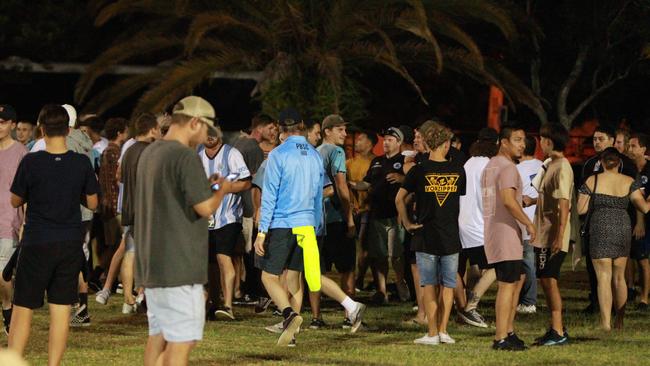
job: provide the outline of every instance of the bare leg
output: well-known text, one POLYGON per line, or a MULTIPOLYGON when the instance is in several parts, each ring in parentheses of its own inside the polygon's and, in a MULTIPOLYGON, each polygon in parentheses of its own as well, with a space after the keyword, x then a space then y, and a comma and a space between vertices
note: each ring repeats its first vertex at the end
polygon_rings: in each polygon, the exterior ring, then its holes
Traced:
POLYGON ((422 288, 420 285, 420 279, 419 272, 418 268, 416 264, 411 264, 411 270, 413 278, 415 290, 416 290, 416 299, 418 307, 418 311, 416 315, 416 321, 420 322, 424 322, 426 318, 425 306, 423 302, 423 293, 422 288))
POLYGON ((381 293, 385 297, 386 301, 388 299, 388 295, 386 287, 387 278, 388 274, 388 259, 387 257, 378 259, 375 260, 375 271, 377 278, 376 284, 377 292, 381 293))
POLYGON ((344 299, 348 296, 336 283, 336 282, 327 277, 323 275, 321 277, 321 292, 340 303, 342 303, 344 299))
POLYGON ((221 285, 223 293, 224 303, 224 307, 232 308, 233 295, 235 278, 235 269, 231 257, 221 254, 217 254, 217 259, 219 266, 221 281, 221 285))
POLYGON ((195 347, 196 342, 167 342, 167 343, 163 352, 159 357, 157 362, 164 366, 184 366, 188 365, 189 361, 189 357, 191 350, 195 347))
POLYGON ((236 255, 232 257, 233 269, 235 275, 233 285, 233 293, 235 298, 241 298, 243 295, 240 287, 242 282, 243 272, 245 270, 243 264, 243 260, 240 255, 236 255))
POLYGON ((10 327, 10 332, 8 342, 8 347, 12 349, 22 356, 26 347, 28 341, 31 328, 31 323, 33 314, 33 310, 22 306, 14 305, 10 327))
POLYGON ((262 281, 269 295, 278 308, 282 311, 284 309, 291 306, 288 298, 287 291, 282 284, 280 280, 280 276, 271 274, 267 272, 263 271, 262 274, 262 281))
POLYGON ((440 303, 442 307, 438 313, 440 313, 440 316, 438 328, 439 332, 444 333, 448 333, 447 328, 452 307, 453 307, 454 289, 440 286, 441 290, 440 299, 442 299, 440 303))
POLYGON ((13 287, 11 281, 7 282, 0 276, 0 299, 2 303, 2 310, 6 310, 11 309, 12 303, 13 287))
POLYGON ((345 293, 349 296, 354 296, 355 294, 355 280, 354 271, 349 271, 351 272, 346 272, 340 273, 341 287, 345 293))
POLYGON ((465 309, 467 305, 467 297, 465 291, 465 287, 463 279, 461 275, 457 273, 456 276, 456 286, 454 289, 454 294, 455 304, 457 311, 461 311, 465 309))
POLYGON ((111 260, 109 270, 104 284, 103 289, 107 291, 110 291, 117 276, 120 265, 125 253, 125 240, 123 236, 120 243, 111 260))
POLYGON ((612 297, 612 260, 608 258, 604 258, 602 259, 592 259, 598 282, 598 296, 601 318, 601 325, 603 329, 608 331, 611 330, 611 319, 612 297))
POLYGON ((312 318, 317 319, 321 319, 320 307, 321 299, 321 292, 319 291, 317 292, 309 292, 309 298, 311 309, 312 314, 312 318))
POLYGON ((510 312, 508 321, 507 332, 508 333, 514 332, 514 322, 516 315, 516 310, 519 300, 519 296, 524 284, 525 280, 525 274, 521 274, 519 281, 514 284, 514 291, 512 296, 510 312))
POLYGON ((48 349, 48 365, 52 366, 59 365, 63 356, 66 347, 69 331, 70 312, 71 306, 69 305, 65 305, 49 304, 50 318, 49 340, 48 349))
POLYGON ((496 318, 496 327, 495 340, 499 341, 507 337, 510 325, 510 320, 513 304, 518 299, 513 295, 516 291, 517 283, 500 282, 499 280, 495 306, 496 318))
POLYGON ((542 286, 549 309, 551 313, 551 327, 560 335, 562 335, 564 331, 562 317, 562 301, 557 279, 553 278, 540 278, 540 282, 542 286))
POLYGON ((438 335, 437 313, 438 309, 438 292, 435 286, 430 285, 422 286, 423 299, 424 307, 425 305, 428 327, 428 336, 434 336, 438 335))
POLYGON ((290 296, 289 301, 290 299, 291 306, 294 312, 300 313, 302 305, 303 299, 303 284, 301 272, 294 271, 288 269, 286 278, 288 291, 290 296))
POLYGON ((121 269, 121 277, 123 286, 124 294, 124 302, 131 305, 135 303, 135 299, 133 295, 133 288, 134 284, 133 280, 134 266, 134 252, 129 252, 124 254, 121 269))
POLYGON ((155 366, 157 361, 159 357, 164 351, 166 344, 161 332, 160 334, 149 336, 146 344, 144 356, 144 366, 155 366))
POLYGON ((615 296, 616 313, 615 324, 615 329, 621 329, 623 326, 623 321, 627 299, 627 288, 625 280, 625 269, 628 261, 626 257, 613 259, 613 270, 612 277, 615 296))

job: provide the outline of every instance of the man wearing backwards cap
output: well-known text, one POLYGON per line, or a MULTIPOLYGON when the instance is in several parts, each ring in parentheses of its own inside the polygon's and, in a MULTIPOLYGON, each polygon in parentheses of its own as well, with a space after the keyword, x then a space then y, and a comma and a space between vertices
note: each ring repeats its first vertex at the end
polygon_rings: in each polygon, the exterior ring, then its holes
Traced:
POLYGON ((225 195, 231 192, 232 185, 222 177, 211 177, 212 183, 218 183, 221 188, 212 192, 195 147, 207 139, 207 131, 214 126, 215 109, 205 100, 194 95, 181 100, 174 106, 170 128, 164 139, 152 143, 141 155, 136 181, 134 234, 136 247, 136 262, 135 275, 136 285, 144 287, 148 306, 149 336, 144 355, 144 365, 155 365, 161 357, 164 364, 187 365, 191 350, 202 337, 205 315, 203 284, 207 282, 208 228, 208 219, 220 205, 225 195))
POLYGON ((370 216, 368 236, 369 241, 368 258, 374 266, 378 281, 377 292, 373 298, 375 302, 383 303, 388 300, 386 285, 388 270, 388 260, 390 256, 395 272, 398 292, 401 300, 406 301, 410 296, 404 277, 404 267, 402 261, 404 230, 398 222, 395 198, 402 182, 404 181, 403 169, 404 157, 400 152, 400 147, 404 139, 402 131, 395 127, 390 127, 384 133, 384 147, 385 155, 377 157, 373 160, 363 182, 359 182, 352 185, 353 189, 362 190, 370 190, 370 216))

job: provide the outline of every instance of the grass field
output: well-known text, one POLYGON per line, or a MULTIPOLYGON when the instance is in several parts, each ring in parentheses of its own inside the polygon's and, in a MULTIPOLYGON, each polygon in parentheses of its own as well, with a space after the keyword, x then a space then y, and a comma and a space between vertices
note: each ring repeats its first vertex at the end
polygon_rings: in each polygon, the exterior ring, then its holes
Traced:
MULTIPOLYGON (((411 304, 393 304, 386 306, 369 308, 366 319, 367 326, 352 336, 338 327, 342 320, 342 311, 333 304, 324 310, 324 320, 332 327, 318 331, 305 329, 299 334, 297 348, 278 348, 274 346, 277 336, 266 332, 262 327, 280 321, 268 312, 257 316, 251 307, 236 307, 235 313, 239 320, 234 322, 210 322, 206 324, 203 340, 192 353, 190 365, 246 365, 250 364, 293 365, 315 364, 324 365, 512 365, 650 365, 650 313, 640 313, 632 309, 627 310, 625 330, 605 333, 598 328, 598 317, 581 315, 580 310, 586 306, 586 280, 584 272, 573 273, 565 269, 561 282, 565 307, 565 322, 571 338, 571 345, 549 348, 535 348, 519 353, 497 352, 490 349, 494 328, 482 329, 451 323, 449 329, 450 335, 458 341, 455 345, 426 346, 414 345, 412 341, 424 333, 425 329, 406 325, 403 321, 412 315, 411 304)), ((65 365, 142 365, 143 349, 147 334, 146 315, 125 316, 121 314, 121 295, 111 297, 108 307, 91 302, 92 326, 85 328, 72 330, 64 360, 65 365)), ((26 353, 28 361, 34 365, 45 364, 47 359, 47 311, 41 310, 36 312, 30 343, 26 353)), ((537 315, 517 316, 518 335, 528 343, 545 332, 547 325, 547 315, 543 295, 540 294, 537 315)), ((478 309, 494 324, 494 287, 488 293, 478 309)), ((359 298, 366 301, 371 294, 361 293, 359 298)), ((304 312, 305 323, 309 321, 309 312, 304 312)))

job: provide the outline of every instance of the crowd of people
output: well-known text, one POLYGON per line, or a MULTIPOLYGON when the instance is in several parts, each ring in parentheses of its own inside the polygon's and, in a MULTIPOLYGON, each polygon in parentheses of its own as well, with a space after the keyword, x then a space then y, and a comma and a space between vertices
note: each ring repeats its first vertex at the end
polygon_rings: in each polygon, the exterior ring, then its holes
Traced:
POLYGON ((570 139, 568 130, 558 122, 545 124, 537 131, 528 131, 515 123, 504 124, 499 131, 484 127, 464 155, 459 137, 442 121, 428 120, 414 128, 402 124, 380 132, 354 129, 340 115, 332 114, 319 121, 304 119, 298 111, 287 108, 276 118, 262 114, 253 117, 250 127, 227 143, 210 102, 192 95, 175 104, 170 114, 137 116, 132 120, 78 114, 72 105, 44 105, 36 125, 19 120, 13 107, 0 104, 0 298, 9 347, 22 354, 28 341, 33 310, 42 307, 46 296, 50 311, 49 364, 61 363, 70 326, 91 326, 88 293, 94 290, 96 303, 106 305, 115 292, 122 292, 122 314, 147 313, 150 334, 145 349, 145 364, 187 364, 191 350, 202 338, 205 321, 237 319, 237 306, 254 305, 256 314, 272 310, 283 319, 264 328, 278 335, 277 346, 294 346, 303 323, 302 308, 309 303, 311 317, 308 327, 316 330, 326 326, 321 313, 321 293, 336 301, 343 307, 340 326, 354 333, 362 328, 367 306, 356 299, 359 290, 374 290, 369 302, 378 307, 390 301, 414 301, 416 314, 408 323, 427 327, 427 333, 413 342, 422 345, 454 344, 448 325, 454 308, 457 322, 488 328, 488 320, 479 312, 481 299, 496 280, 494 350, 525 350, 527 344, 516 335, 516 313, 536 313, 538 278, 549 310, 549 330, 531 343, 537 346, 557 346, 571 342, 563 317, 561 270, 572 244, 574 256, 586 255, 590 287, 588 312, 600 312, 602 328, 622 327, 626 305, 637 295, 634 286, 637 267, 641 287, 637 309, 647 311, 650 288, 650 230, 647 234, 650 186, 646 135, 599 126, 592 137, 596 155, 586 161, 578 175, 563 153, 570 139), (343 149, 348 134, 354 135, 352 154, 343 149), (330 278, 335 267, 340 283, 330 278), (381 155, 373 155, 380 139, 381 155))

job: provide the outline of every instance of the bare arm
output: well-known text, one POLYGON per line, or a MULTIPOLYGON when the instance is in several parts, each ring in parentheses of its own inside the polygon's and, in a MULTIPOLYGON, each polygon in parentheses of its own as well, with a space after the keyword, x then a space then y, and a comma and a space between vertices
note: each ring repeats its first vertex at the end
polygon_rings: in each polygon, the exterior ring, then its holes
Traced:
POLYGON ((22 197, 15 195, 17 194, 11 193, 11 199, 10 199, 12 207, 17 208, 25 204, 25 202, 22 197))
POLYGON ((407 210, 406 205, 406 198, 409 196, 409 192, 403 188, 400 188, 396 196, 395 202, 398 213, 398 216, 401 222, 407 231, 411 232, 421 227, 421 224, 413 224, 410 220, 407 210))
POLYGON ((639 188, 638 190, 633 191, 630 196, 630 199, 637 209, 645 214, 647 214, 650 209, 650 203, 647 202, 644 198, 639 188))
POLYGON ((248 180, 240 180, 233 182, 232 183, 231 193, 238 193, 244 191, 245 191, 251 188, 252 184, 250 179, 246 179, 248 180))
POLYGON ((353 182, 355 181, 349 181, 351 188, 357 191, 365 191, 369 190, 371 186, 370 183, 363 181, 353 182))
POLYGON ((325 198, 332 197, 334 194, 334 190, 333 186, 329 185, 323 189, 323 198, 325 198))
POLYGON ((559 223, 554 241, 553 241, 551 249, 553 253, 559 252, 562 248, 562 243, 565 230, 568 223, 570 210, 569 205, 570 207, 569 200, 565 199, 559 199, 559 223))
MULTIPOLYGON (((577 207, 577 211, 579 215, 583 215, 587 213, 589 208, 590 196, 590 195, 582 193, 579 193, 578 198, 577 207)), ((586 180, 585 184, 589 190, 593 191, 594 178, 590 177, 586 180)))
POLYGON ((84 206, 93 211, 97 209, 99 200, 97 194, 92 194, 94 195, 87 195, 85 196, 86 200, 85 201, 84 206))
POLYGON ((253 207, 253 216, 255 227, 257 227, 259 223, 260 212, 261 204, 261 189, 257 187, 253 187, 251 190, 252 201, 253 207))
POLYGON ((506 208, 509 212, 516 220, 525 225, 528 232, 531 237, 530 241, 533 242, 536 237, 536 231, 534 226, 528 217, 524 212, 522 207, 516 199, 515 193, 516 193, 515 189, 511 188, 507 188, 500 191, 501 198, 506 208))

